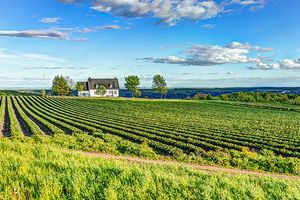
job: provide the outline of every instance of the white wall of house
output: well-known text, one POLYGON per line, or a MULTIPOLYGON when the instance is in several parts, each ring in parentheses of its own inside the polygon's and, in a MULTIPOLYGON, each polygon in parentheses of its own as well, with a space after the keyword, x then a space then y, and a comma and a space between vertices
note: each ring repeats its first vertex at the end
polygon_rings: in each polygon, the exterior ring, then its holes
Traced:
MULTIPOLYGON (((80 91, 78 92, 78 96, 83 97, 103 97, 101 96, 96 94, 96 91, 98 90, 91 90, 87 91, 80 91)), ((107 90, 106 95, 105 93, 104 97, 119 97, 119 90, 117 89, 113 89, 115 90, 107 90)))
POLYGON ((78 96, 83 97, 89 97, 90 96, 90 92, 88 91, 78 91, 78 96))
MULTIPOLYGON (((107 89, 107 91, 105 95, 103 96, 106 97, 119 97, 119 90, 117 89, 107 89)), ((89 90, 89 93, 90 97, 103 97, 101 96, 96 94, 97 90, 89 90)))

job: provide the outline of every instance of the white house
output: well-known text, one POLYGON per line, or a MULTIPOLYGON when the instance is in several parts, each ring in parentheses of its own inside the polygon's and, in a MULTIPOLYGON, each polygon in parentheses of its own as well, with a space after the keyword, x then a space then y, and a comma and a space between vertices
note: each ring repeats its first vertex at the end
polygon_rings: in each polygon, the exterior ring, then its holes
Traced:
POLYGON ((119 97, 119 83, 117 78, 111 79, 96 79, 88 78, 87 82, 81 82, 82 85, 84 85, 84 90, 82 91, 78 91, 78 96, 85 97, 119 97), (97 94, 97 90, 100 86, 104 86, 106 89, 106 94, 102 96, 98 95, 97 94))

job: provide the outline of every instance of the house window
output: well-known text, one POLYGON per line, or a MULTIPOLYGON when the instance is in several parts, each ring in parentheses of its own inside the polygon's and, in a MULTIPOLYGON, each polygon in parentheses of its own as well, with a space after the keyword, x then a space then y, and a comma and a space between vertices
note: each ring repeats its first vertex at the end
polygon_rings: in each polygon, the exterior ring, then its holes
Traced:
POLYGON ((108 84, 108 86, 111 90, 113 87, 113 85, 112 84, 108 84))
POLYGON ((117 91, 114 91, 114 94, 117 95, 117 91))

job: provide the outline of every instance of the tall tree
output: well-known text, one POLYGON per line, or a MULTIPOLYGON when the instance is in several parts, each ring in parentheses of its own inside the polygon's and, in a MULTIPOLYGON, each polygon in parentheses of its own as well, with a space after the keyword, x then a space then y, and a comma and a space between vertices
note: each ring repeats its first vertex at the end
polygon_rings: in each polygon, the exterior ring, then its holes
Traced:
POLYGON ((107 90, 105 86, 104 85, 100 85, 97 89, 96 94, 102 96, 103 97, 107 92, 107 90))
POLYGON ((129 77, 125 77, 125 85, 124 83, 125 88, 126 88, 132 92, 132 97, 139 97, 135 95, 140 94, 139 86, 140 84, 140 78, 137 76, 127 76, 129 77))
POLYGON ((67 82, 63 76, 55 76, 55 78, 53 80, 52 85, 52 89, 53 93, 60 96, 64 96, 69 94, 70 92, 70 88, 68 84, 67 83, 67 82))
POLYGON ((66 76, 65 79, 67 83, 71 90, 72 88, 73 90, 74 85, 75 87, 75 82, 74 81, 70 76, 66 76))
POLYGON ((84 89, 84 85, 82 83, 78 82, 76 82, 75 86, 75 90, 78 91, 83 91, 84 89))
POLYGON ((136 97, 140 97, 141 95, 141 91, 138 89, 137 89, 133 91, 133 96, 136 97))
POLYGON ((155 75, 153 78, 152 83, 152 87, 156 92, 160 93, 161 97, 162 100, 163 95, 167 94, 167 92, 168 90, 166 81, 163 76, 159 75, 155 75))

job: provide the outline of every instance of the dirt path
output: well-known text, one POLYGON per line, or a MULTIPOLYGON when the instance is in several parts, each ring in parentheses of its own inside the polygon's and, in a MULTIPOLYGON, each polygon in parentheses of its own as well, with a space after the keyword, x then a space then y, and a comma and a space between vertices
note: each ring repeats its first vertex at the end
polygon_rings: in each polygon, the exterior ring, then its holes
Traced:
POLYGON ((239 174, 244 175, 250 175, 259 176, 272 177, 285 179, 296 180, 300 180, 300 176, 296 176, 281 174, 270 173, 264 172, 259 172, 246 170, 234 169, 222 167, 209 166, 193 164, 189 164, 178 162, 171 161, 157 160, 150 160, 141 158, 126 156, 117 156, 103 153, 99 153, 81 152, 81 154, 86 156, 98 158, 109 159, 123 160, 124 161, 137 163, 146 164, 155 164, 169 166, 171 165, 184 166, 194 169, 202 170, 210 172, 217 172, 234 174, 239 175, 239 174))

